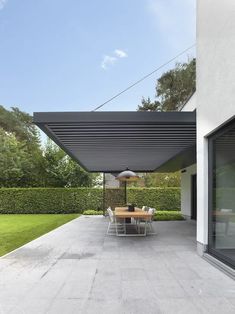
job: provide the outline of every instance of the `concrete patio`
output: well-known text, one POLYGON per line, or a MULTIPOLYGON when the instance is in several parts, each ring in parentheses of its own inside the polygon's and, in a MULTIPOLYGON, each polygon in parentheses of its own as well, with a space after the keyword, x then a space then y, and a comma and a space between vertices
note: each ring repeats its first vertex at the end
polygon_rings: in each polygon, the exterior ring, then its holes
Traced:
POLYGON ((191 313, 235 313, 235 282, 220 271, 198 256, 195 251, 195 223, 186 221, 172 222, 155 222, 155 228, 159 234, 143 238, 120 238, 113 236, 106 236, 107 219, 102 217, 87 217, 83 216, 39 238, 0 259, 0 314, 13 313, 18 314, 53 313, 57 314, 90 313, 147 314, 155 313, 178 314, 191 313))

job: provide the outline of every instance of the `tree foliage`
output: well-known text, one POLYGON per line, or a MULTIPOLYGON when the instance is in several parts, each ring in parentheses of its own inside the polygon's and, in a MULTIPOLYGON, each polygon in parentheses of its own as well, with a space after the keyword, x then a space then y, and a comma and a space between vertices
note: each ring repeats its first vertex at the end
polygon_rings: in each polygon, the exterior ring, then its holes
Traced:
POLYGON ((48 139, 47 143, 44 150, 45 166, 45 170, 46 174, 45 178, 45 186, 58 187, 87 187, 92 186, 95 182, 97 175, 92 174, 85 171, 75 162, 68 156, 56 145, 52 141, 48 139))
POLYGON ((185 103, 189 98, 196 90, 196 60, 195 58, 186 63, 176 63, 175 68, 166 72, 157 80, 156 87, 156 99, 152 102, 149 97, 147 98, 142 98, 141 105, 137 106, 139 111, 176 111, 180 110, 185 103))
POLYGON ((91 186, 96 183, 96 175, 86 172, 75 162, 69 157, 55 144, 48 140, 44 148, 40 143, 40 133, 34 124, 30 115, 14 107, 9 111, 0 105, 0 187, 66 187, 91 186))
POLYGON ((155 187, 180 187, 180 174, 179 172, 169 173, 158 173, 155 172, 151 173, 146 173, 140 174, 141 179, 140 180, 129 183, 128 186, 135 187, 144 187, 148 188, 155 187))

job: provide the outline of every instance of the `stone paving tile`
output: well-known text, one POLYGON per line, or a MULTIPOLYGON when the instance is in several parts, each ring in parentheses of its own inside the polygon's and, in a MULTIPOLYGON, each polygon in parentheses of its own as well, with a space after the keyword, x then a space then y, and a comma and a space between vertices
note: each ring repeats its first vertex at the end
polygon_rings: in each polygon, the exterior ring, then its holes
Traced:
POLYGON ((88 298, 92 285, 92 280, 77 280, 73 281, 65 282, 61 288, 54 296, 54 297, 61 298, 88 298))
POLYGON ((190 299, 182 298, 169 297, 167 298, 159 298, 158 301, 160 312, 160 313, 165 314, 197 314, 201 313, 200 310, 201 309, 196 308, 195 305, 190 299))
POLYGON ((226 298, 218 297, 210 297, 206 296, 208 297, 199 297, 191 299, 195 306, 197 308, 199 312, 197 313, 208 314, 234 314, 235 312, 235 308, 226 298))
POLYGON ((179 280, 179 282, 187 294, 192 297, 208 297, 208 298, 212 297, 216 298, 229 297, 235 297, 235 283, 232 279, 228 281, 226 280, 224 281, 220 279, 201 280, 185 280, 181 279, 183 280, 179 280))
POLYGON ((0 312, 2 314, 8 313, 9 314, 39 314, 46 313, 50 306, 51 306, 52 300, 50 299, 36 299, 26 298, 25 300, 20 302, 11 308, 9 312, 4 312, 3 310, 3 313, 0 312))
POLYGON ((33 241, 0 259, 0 314, 84 314, 110 314, 155 314, 214 313, 225 314, 235 313, 235 282, 201 258, 195 253, 195 224, 190 222, 156 222, 155 227, 158 235, 144 238, 120 238, 106 235, 107 219, 100 217, 80 217, 33 241))
POLYGON ((106 277, 100 278, 102 277, 95 277, 95 279, 92 285, 89 296, 90 298, 98 300, 107 300, 120 301, 122 296, 121 281, 119 280, 115 280, 109 279, 106 277))
POLYGON ((158 300, 150 299, 146 301, 147 300, 137 299, 133 299, 129 300, 126 300, 122 301, 121 306, 121 312, 119 313, 128 314, 145 314, 143 313, 150 314, 161 314, 164 312, 160 310, 160 309, 158 300))
POLYGON ((125 268, 121 267, 120 272, 122 282, 123 281, 137 281, 148 280, 146 272, 145 273, 144 269, 135 267, 131 268, 125 268))
POLYGON ((188 296, 187 291, 184 290, 178 281, 174 280, 174 278, 173 278, 169 280, 160 280, 153 283, 152 284, 152 288, 156 297, 159 299, 178 298, 187 298, 188 296))
MULTIPOLYGON (((73 299, 69 298, 71 299, 54 299, 51 305, 46 309, 46 313, 49 314, 56 314, 60 313, 67 314, 73 314, 84 313, 83 309, 86 302, 86 299, 73 299)), ((34 313, 35 312, 31 313, 34 314, 34 313)))
POLYGON ((151 299, 154 299, 156 296, 155 292, 150 282, 146 280, 147 281, 122 281, 122 299, 126 301, 136 299, 143 300, 143 302, 146 302, 151 299))
POLYGON ((124 314, 121 304, 120 300, 113 300, 95 299, 91 298, 89 299, 88 299, 83 308, 81 313, 84 314, 110 314, 124 314))

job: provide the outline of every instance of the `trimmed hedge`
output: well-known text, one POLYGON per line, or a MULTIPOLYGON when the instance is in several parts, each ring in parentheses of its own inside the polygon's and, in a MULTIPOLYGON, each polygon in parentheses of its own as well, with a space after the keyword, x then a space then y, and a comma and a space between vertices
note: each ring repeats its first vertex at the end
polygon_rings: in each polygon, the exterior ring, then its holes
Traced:
MULTIPOLYGON (((86 210, 101 210, 103 203, 103 190, 98 188, 0 188, 0 214, 31 214, 35 213, 40 214, 81 213, 86 210)), ((180 188, 128 188, 128 202, 136 204, 139 208, 145 205, 156 208, 158 210, 180 210, 180 188)), ((106 206, 114 207, 122 204, 117 204, 117 198, 113 196, 119 194, 118 189, 110 189, 106 192, 109 193, 108 198, 109 205, 106 201, 106 206)))
POLYGON ((154 216, 154 220, 157 221, 168 221, 181 220, 185 220, 181 213, 178 211, 158 211, 154 216))
POLYGON ((83 213, 83 215, 103 215, 103 211, 101 210, 85 210, 83 213))
POLYGON ((214 189, 214 195, 216 196, 214 199, 214 208, 221 209, 221 208, 232 209, 234 213, 235 211, 235 188, 218 188, 214 189))
POLYGON ((156 210, 180 210, 181 206, 181 201, 180 188, 131 188, 128 192, 128 202, 136 204, 139 207, 146 206, 156 208, 156 210))
MULTIPOLYGON (((172 211, 157 211, 154 216, 154 221, 170 221, 181 220, 185 220, 181 213, 178 211, 174 211, 170 210, 172 211)), ((83 212, 83 215, 103 215, 103 211, 89 210, 87 210, 83 212)))
POLYGON ((22 188, 4 188, 0 190, 0 213, 5 214, 43 214, 78 213, 82 213, 83 211, 91 208, 96 210, 101 209, 102 203, 102 193, 100 189, 76 188, 22 188))

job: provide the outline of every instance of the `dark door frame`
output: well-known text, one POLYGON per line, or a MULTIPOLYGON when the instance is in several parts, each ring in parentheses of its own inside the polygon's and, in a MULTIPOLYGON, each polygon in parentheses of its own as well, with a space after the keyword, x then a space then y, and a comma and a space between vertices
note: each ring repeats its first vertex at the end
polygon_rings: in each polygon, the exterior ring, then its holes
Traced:
POLYGON ((198 175, 194 174, 192 175, 191 176, 191 219, 193 220, 197 220, 197 176, 198 175))
POLYGON ((223 255, 215 249, 214 250, 213 244, 214 238, 214 234, 215 228, 214 230, 213 211, 213 196, 214 198, 213 190, 214 170, 213 172, 215 160, 214 159, 214 141, 225 133, 229 131, 230 129, 234 128, 235 120, 235 118, 231 118, 233 119, 230 119, 219 127, 212 133, 208 135, 208 191, 208 243, 207 252, 218 259, 234 269, 234 261, 223 255))

